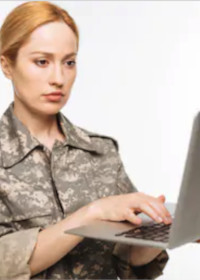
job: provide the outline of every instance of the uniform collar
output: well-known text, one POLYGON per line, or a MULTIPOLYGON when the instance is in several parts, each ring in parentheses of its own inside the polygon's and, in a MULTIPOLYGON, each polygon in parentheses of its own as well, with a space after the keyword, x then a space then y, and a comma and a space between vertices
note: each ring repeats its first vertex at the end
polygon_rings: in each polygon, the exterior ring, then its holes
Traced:
POLYGON ((65 134, 65 142, 62 144, 65 146, 67 145, 73 147, 91 152, 101 154, 103 153, 103 149, 94 141, 93 142, 93 137, 98 136, 95 134, 91 133, 76 126, 71 123, 62 113, 58 113, 58 121, 64 134, 65 134))
MULTIPOLYGON (((3 167, 10 167, 22 160, 27 155, 33 150, 37 147, 43 147, 43 145, 33 136, 25 125, 14 115, 13 110, 13 101, 3 115, 0 121, 0 139, 1 159, 3 167)), ((101 147, 96 146, 94 142, 91 139, 88 133, 85 132, 81 129, 75 126, 60 112, 57 115, 60 126, 63 131, 66 137, 65 142, 61 145, 66 146, 71 146, 76 148, 85 150, 91 152, 102 153, 101 147)))

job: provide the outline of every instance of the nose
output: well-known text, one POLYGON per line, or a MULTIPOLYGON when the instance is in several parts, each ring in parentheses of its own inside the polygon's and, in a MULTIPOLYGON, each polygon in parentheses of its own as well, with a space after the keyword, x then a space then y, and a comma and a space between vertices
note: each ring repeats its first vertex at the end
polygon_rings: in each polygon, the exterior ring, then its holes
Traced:
POLYGON ((53 68, 52 72, 51 73, 50 82, 51 84, 55 84, 59 86, 62 86, 64 82, 64 78, 63 71, 62 67, 59 65, 55 65, 53 68))

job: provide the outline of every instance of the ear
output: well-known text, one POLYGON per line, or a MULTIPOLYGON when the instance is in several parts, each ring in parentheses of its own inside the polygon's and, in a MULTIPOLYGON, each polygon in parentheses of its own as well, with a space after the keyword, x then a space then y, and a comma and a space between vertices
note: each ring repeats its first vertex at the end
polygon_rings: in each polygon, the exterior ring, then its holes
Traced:
POLYGON ((8 79, 12 80, 12 68, 8 60, 5 56, 1 55, 0 59, 1 65, 2 70, 4 74, 8 79))

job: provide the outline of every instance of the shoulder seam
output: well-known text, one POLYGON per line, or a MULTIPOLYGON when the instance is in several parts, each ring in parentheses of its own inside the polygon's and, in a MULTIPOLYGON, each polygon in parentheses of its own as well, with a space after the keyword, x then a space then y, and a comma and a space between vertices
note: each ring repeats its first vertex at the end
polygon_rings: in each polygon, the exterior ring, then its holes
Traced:
POLYGON ((76 127, 80 129, 84 132, 90 137, 96 137, 105 139, 109 139, 112 140, 118 152, 119 148, 119 145, 116 139, 110 136, 104 135, 97 133, 89 131, 81 127, 77 126, 76 127))
POLYGON ((97 137, 105 139, 112 140, 112 141, 114 144, 118 152, 119 148, 119 145, 117 141, 117 140, 110 136, 102 135, 94 134, 92 135, 88 135, 91 137, 97 137))

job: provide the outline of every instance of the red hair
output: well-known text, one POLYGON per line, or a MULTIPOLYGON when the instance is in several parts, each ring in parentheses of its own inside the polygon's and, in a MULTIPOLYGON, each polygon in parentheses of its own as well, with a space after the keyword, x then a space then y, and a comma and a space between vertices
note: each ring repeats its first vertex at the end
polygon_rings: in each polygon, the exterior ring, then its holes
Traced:
POLYGON ((75 22, 68 12, 60 7, 47 1, 29 1, 18 6, 9 13, 4 22, 0 30, 0 54, 6 57, 11 65, 15 66, 18 51, 22 45, 26 42, 33 31, 38 27, 49 22, 62 21, 66 23, 69 26, 76 36, 77 40, 77 47, 79 44, 79 34, 77 26, 75 22))

